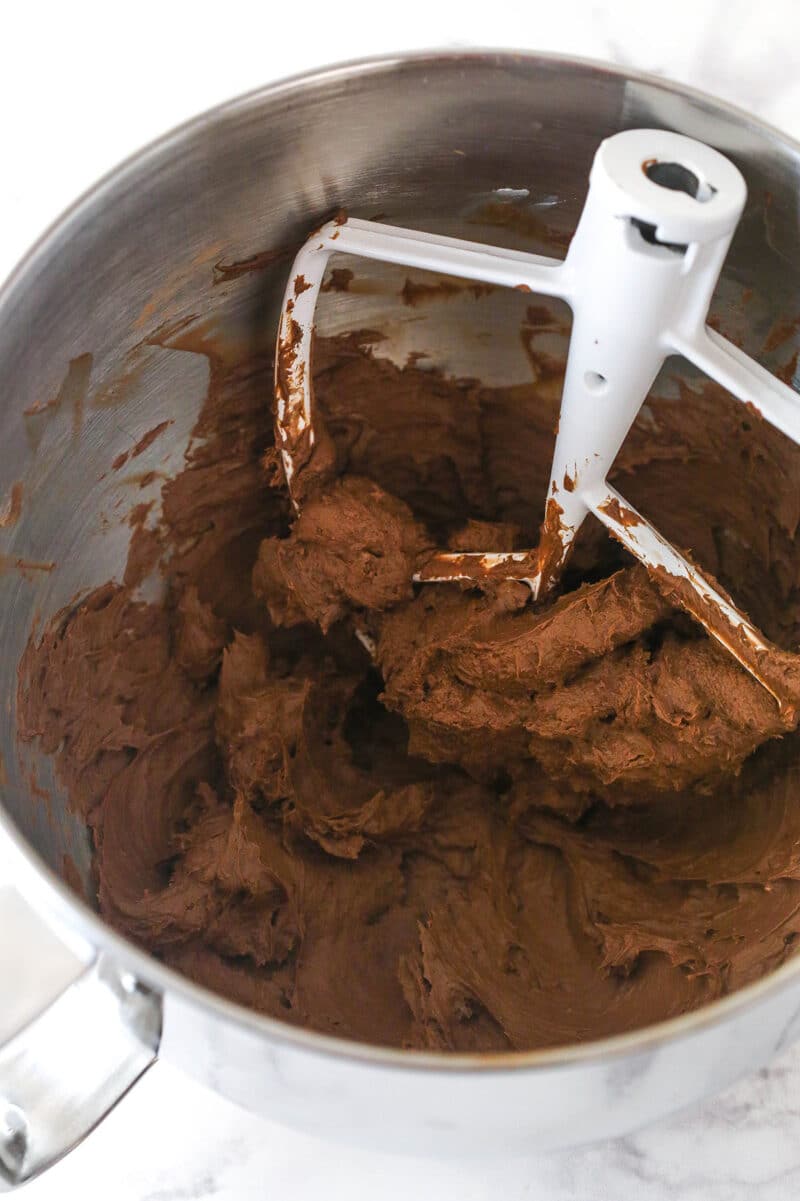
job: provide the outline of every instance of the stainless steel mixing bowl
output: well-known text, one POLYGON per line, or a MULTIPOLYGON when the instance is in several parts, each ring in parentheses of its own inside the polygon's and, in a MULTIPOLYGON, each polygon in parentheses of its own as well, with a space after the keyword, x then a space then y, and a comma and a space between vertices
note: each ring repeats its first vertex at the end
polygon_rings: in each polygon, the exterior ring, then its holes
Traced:
MULTIPOLYGON (((604 1042, 528 1054, 448 1056, 377 1049, 298 1030, 238 1007, 186 981, 116 935, 61 881, 65 855, 86 880, 90 859, 86 831, 64 804, 49 762, 16 742, 14 712, 17 664, 32 628, 84 590, 122 572, 130 530, 123 517, 134 502, 158 493, 133 487, 109 464, 166 415, 174 425, 138 463, 176 472, 209 380, 204 356, 147 343, 155 328, 190 317, 204 319, 244 351, 271 344, 287 264, 269 252, 292 245, 333 210, 526 247, 535 228, 569 233, 580 213, 592 154, 601 138, 626 127, 667 127, 708 142, 730 156, 747 176, 749 201, 716 302, 735 324, 740 290, 753 289, 744 344, 752 354, 773 317, 797 312, 799 147, 746 115, 684 88, 590 63, 521 53, 419 53, 337 67, 275 85, 203 115, 122 165, 64 216, 23 261, 0 296, 0 498, 22 483, 20 520, 0 526, 0 678, 6 707, 0 738, 3 765, 0 833, 19 868, 15 888, 0 889, 0 1177, 12 1182, 33 1174, 77 1141, 159 1054, 248 1108, 328 1137, 417 1152, 519 1152, 617 1135, 722 1087, 767 1060, 800 1031, 800 956, 754 986, 694 1014, 604 1042), (501 229, 481 219, 499 198, 542 220, 501 229)), ((443 365, 475 375, 526 377, 512 295, 485 310, 483 339, 463 338, 468 316, 455 304, 397 316, 378 285, 322 316, 330 330, 384 322, 391 334, 383 354, 422 344, 443 365)))

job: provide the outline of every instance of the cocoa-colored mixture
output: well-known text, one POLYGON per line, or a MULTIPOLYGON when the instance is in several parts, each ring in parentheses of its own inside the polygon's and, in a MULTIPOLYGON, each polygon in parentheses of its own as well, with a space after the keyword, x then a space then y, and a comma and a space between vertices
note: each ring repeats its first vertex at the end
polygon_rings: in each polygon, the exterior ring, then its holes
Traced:
MULTIPOLYGON (((301 514, 294 522, 271 444, 271 362, 229 363, 209 345, 212 386, 182 473, 164 487, 161 529, 135 535, 124 584, 108 583, 57 616, 28 648, 20 669, 20 734, 55 755, 60 778, 94 834, 99 911, 115 926, 193 979, 284 1021, 373 1043, 448 1050, 511 1050, 557 1045, 620 1032, 684 1012, 757 978, 785 960, 800 933, 800 740, 783 725, 772 697, 684 615, 596 525, 581 539, 560 597, 537 608, 522 584, 494 584, 483 593, 453 585, 412 586, 411 574, 432 547, 496 550, 534 546, 546 486, 560 386, 559 368, 544 359, 535 385, 495 390, 372 357, 367 337, 318 342, 316 395, 327 429, 328 482, 306 488, 301 514), (169 586, 163 605, 137 600, 136 585, 157 560, 169 586)), ((712 386, 653 401, 625 445, 616 473, 624 493, 729 589, 777 644, 791 650, 799 640, 798 449, 712 386)))

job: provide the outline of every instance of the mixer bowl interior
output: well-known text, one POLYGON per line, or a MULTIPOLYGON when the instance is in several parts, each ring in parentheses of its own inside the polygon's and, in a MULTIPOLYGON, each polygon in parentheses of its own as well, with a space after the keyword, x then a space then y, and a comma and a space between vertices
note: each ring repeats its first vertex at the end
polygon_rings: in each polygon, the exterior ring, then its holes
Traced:
MULTIPOLYGON (((123 577, 134 506, 158 500, 164 479, 178 472, 208 386, 212 353, 235 357, 271 351, 282 290, 294 250, 313 226, 335 211, 560 256, 581 211, 592 154, 602 137, 630 127, 667 127, 711 143, 734 160, 748 179, 749 199, 713 308, 750 354, 761 354, 766 332, 779 317, 798 312, 797 148, 730 109, 596 66, 512 54, 430 55, 332 70, 236 101, 161 140, 102 182, 46 235, 7 285, 0 303, 1 432, 0 497, 8 498, 0 528, 0 676, 8 710, 2 727, 3 803, 25 842, 52 868, 92 895, 90 847, 84 823, 69 811, 49 759, 16 739, 17 664, 32 630, 98 583, 123 577), (129 453, 164 420, 170 426, 135 457, 129 453)), ((475 306, 461 300, 416 308, 398 302, 406 272, 359 263, 358 285, 342 300, 329 296, 319 313, 320 333, 376 328, 385 335, 376 352, 403 363, 411 352, 424 352, 429 365, 491 383, 521 382, 531 377, 519 332, 529 298, 499 291, 475 306)), ((271 398, 263 395, 265 437, 271 398)))

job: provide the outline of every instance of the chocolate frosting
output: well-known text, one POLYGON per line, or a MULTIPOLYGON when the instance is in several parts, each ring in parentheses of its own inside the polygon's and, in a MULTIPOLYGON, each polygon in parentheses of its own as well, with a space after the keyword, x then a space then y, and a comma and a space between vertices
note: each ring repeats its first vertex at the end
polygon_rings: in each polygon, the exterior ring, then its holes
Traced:
MULTIPOLYGON (((98 907, 108 921, 173 966, 213 989, 290 1023, 379 1044, 461 1051, 542 1048, 621 1032, 693 1009, 766 973, 790 955, 800 933, 800 744, 771 698, 594 524, 582 534, 560 596, 537 608, 524 585, 492 582, 482 591, 410 582, 432 548, 509 550, 534 545, 545 493, 560 386, 560 364, 534 357, 534 385, 492 389, 373 356, 374 334, 317 342, 315 381, 323 456, 305 463, 300 515, 293 520, 272 447, 267 405, 272 365, 264 358, 230 362, 214 343, 186 333, 178 346, 210 356, 210 391, 181 475, 164 486, 162 525, 134 544, 124 584, 107 583, 54 617, 20 664, 19 733, 55 756, 58 776, 93 833, 98 907), (138 600, 135 585, 157 560, 169 586, 163 604, 138 600)), ((623 492, 728 588, 785 652, 799 642, 798 450, 715 387, 683 384, 680 397, 652 397, 616 463, 623 492)))

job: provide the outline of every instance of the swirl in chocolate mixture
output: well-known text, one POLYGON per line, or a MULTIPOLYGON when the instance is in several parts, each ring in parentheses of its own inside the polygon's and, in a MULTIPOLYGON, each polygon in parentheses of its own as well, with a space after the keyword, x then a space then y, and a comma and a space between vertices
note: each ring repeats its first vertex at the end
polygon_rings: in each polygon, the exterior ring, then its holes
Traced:
MULTIPOLYGON (((536 608, 521 584, 493 584, 483 593, 448 585, 412 586, 411 575, 432 547, 511 549, 533 545, 546 487, 560 380, 551 363, 536 386, 491 389, 373 357, 363 338, 318 342, 316 395, 325 422, 326 484, 315 487, 312 455, 301 515, 293 522, 271 448, 268 407, 271 365, 266 359, 231 365, 212 353, 211 390, 182 473, 164 487, 162 528, 144 556, 135 538, 125 584, 107 583, 53 619, 20 664, 20 735, 55 755, 60 779, 94 835, 98 906, 107 920, 175 968, 227 996, 293 1024, 380 1044, 448 1050, 512 1050, 558 1045, 624 1031, 695 1008, 764 974, 786 959, 800 931, 800 742, 783 726, 772 698, 690 620, 595 526, 582 538, 560 598, 536 608), (156 556, 169 583, 165 604, 138 600, 134 585, 156 556)), ((729 589, 780 647, 797 647, 800 584, 798 450, 712 386, 688 397, 653 401, 620 456, 625 493, 729 589)))

